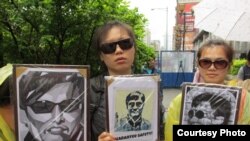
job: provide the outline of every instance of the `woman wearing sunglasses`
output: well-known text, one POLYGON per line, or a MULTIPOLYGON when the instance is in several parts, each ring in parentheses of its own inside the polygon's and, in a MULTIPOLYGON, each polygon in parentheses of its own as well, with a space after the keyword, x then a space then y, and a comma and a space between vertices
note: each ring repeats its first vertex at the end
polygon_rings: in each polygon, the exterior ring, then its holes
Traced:
POLYGON ((104 97, 105 83, 104 76, 111 75, 127 75, 132 74, 132 68, 134 61, 136 51, 135 42, 135 37, 131 27, 126 24, 116 21, 112 21, 114 22, 109 22, 105 24, 96 30, 93 40, 93 47, 95 47, 105 69, 105 72, 100 75, 95 77, 91 79, 90 84, 90 89, 91 105, 90 109, 91 117, 91 133, 92 141, 111 141, 115 140, 113 136, 109 133, 105 132, 105 105, 104 97))
MULTIPOLYGON (((197 53, 197 59, 198 67, 201 76, 204 81, 204 83, 225 84, 225 79, 232 63, 234 51, 233 51, 232 47, 222 40, 210 40, 206 42, 199 48, 199 49, 197 53)), ((173 139, 173 125, 178 125, 180 120, 181 102, 182 97, 181 94, 175 98, 171 101, 170 106, 168 110, 166 122, 165 127, 165 141, 172 141, 173 139)), ((250 95, 243 90, 240 107, 238 118, 238 124, 250 124, 250 114, 249 110, 250 104, 250 95)))

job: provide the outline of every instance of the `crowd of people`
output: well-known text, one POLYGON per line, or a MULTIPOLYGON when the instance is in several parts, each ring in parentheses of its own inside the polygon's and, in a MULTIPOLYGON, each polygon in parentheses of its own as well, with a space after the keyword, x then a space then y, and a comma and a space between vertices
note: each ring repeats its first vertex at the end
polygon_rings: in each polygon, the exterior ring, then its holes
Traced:
MULTIPOLYGON (((128 25, 122 22, 116 21, 111 21, 99 27, 95 32, 92 46, 95 47, 97 53, 104 68, 101 74, 90 79, 90 109, 89 107, 91 129, 87 131, 91 134, 91 141, 115 141, 115 137, 111 133, 107 132, 105 125, 106 115, 105 106, 105 76, 120 75, 129 75, 134 74, 132 67, 135 65, 136 51, 136 38, 132 28, 128 25)), ((199 76, 202 80, 203 83, 226 85, 224 81, 228 73, 233 60, 234 54, 233 48, 224 41, 212 39, 204 43, 199 49, 197 53, 197 64, 199 72, 199 76)), ((8 109, 10 105, 10 101, 6 101, 5 99, 9 100, 11 91, 7 91, 9 86, 6 86, 12 74, 5 73, 6 75, 0 83, 0 98, 1 102, 0 117, 0 140, 8 140, 10 141, 15 140, 13 134, 14 136, 15 129, 13 125, 14 120, 5 117, 6 114, 10 114, 11 118, 13 111, 7 111, 2 109, 8 109)), ((165 128, 159 130, 164 130, 165 137, 165 141, 173 141, 173 125, 180 124, 180 116, 182 95, 180 94, 171 101, 165 121, 165 128)), ((239 110, 240 111, 237 120, 237 124, 250 124, 250 96, 249 92, 243 90, 239 110)), ((127 123, 121 127, 121 130, 139 128, 144 130, 150 129, 149 122, 143 119, 144 122, 135 122, 138 126, 134 127, 127 123)), ((239 79, 249 79, 250 67, 250 51, 248 54, 248 62, 246 66, 240 69, 239 74, 239 79), (247 74, 243 77, 242 73, 247 74)), ((155 57, 147 63, 147 68, 144 69, 142 73, 149 74, 156 74, 157 76, 158 71, 155 67, 155 57)), ((65 81, 61 84, 56 85, 56 87, 51 88, 46 91, 47 94, 67 88, 72 91, 69 87, 74 80, 70 81, 65 81)), ((128 96, 128 109, 129 107, 129 98, 133 96, 138 102, 144 103, 143 94, 135 92, 128 96), (142 99, 138 99, 139 96, 142 99)), ((66 100, 62 99, 54 101, 45 100, 51 103, 55 102, 51 108, 50 111, 58 106, 62 108, 61 103, 66 100)), ((30 120, 38 123, 32 123, 35 125, 44 123, 38 119, 40 117, 33 113, 29 118, 36 116, 37 119, 30 120)), ((74 110, 82 111, 79 109, 81 105, 78 105, 74 110)), ((70 136, 71 135, 64 135, 63 140, 70 136)), ((159 105, 162 105, 162 99, 159 100, 159 105)), ((6 71, 3 67, 0 71, 6 71)), ((29 106, 35 106, 31 102, 29 106)), ((61 120, 67 121, 67 117, 61 120)), ((69 96, 69 93, 64 95, 69 96)), ((30 95, 33 93, 26 93, 30 95)), ((158 95, 161 96, 162 92, 158 95)))

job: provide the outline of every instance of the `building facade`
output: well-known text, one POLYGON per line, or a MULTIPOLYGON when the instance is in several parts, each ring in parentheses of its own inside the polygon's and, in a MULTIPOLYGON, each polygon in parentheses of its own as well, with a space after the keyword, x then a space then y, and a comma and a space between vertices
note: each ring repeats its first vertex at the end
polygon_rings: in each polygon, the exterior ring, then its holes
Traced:
POLYGON ((176 15, 176 24, 174 28, 174 35, 173 39, 174 45, 174 50, 178 50, 182 51, 189 50, 194 50, 193 41, 194 38, 197 33, 197 29, 194 28, 194 20, 195 18, 193 12, 192 7, 197 4, 201 0, 177 0, 176 15))
MULTIPOLYGON (((216 39, 216 38, 220 39, 220 37, 216 36, 209 32, 205 31, 201 29, 194 28, 195 16, 193 12, 192 7, 200 2, 202 0, 177 0, 176 15, 176 24, 174 28, 174 39, 173 37, 174 45, 174 50, 181 50, 179 51, 186 50, 198 50, 198 49, 203 42, 209 39, 216 39)), ((235 58, 240 58, 250 50, 250 42, 229 41, 227 42, 234 48, 235 52, 235 58)))

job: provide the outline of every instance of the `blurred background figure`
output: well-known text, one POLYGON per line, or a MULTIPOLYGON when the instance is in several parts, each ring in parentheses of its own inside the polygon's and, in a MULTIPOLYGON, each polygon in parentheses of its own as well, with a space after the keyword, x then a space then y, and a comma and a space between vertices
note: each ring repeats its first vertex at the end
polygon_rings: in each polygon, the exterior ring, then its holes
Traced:
MULTIPOLYGON (((156 62, 155 56, 152 56, 146 63, 142 70, 142 74, 159 74, 160 76, 160 71, 159 71, 156 66, 157 60, 156 62)), ((160 139, 163 139, 164 137, 164 115, 166 110, 162 102, 161 102, 160 107, 161 107, 160 114, 160 119, 159 119, 161 124, 160 125, 160 139)), ((160 84, 159 97, 160 101, 164 101, 163 100, 163 88, 162 83, 160 84)))
POLYGON ((159 73, 158 69, 156 67, 156 62, 155 57, 152 57, 146 64, 142 70, 142 73, 145 74, 155 74, 159 73))
POLYGON ((249 50, 246 58, 247 60, 246 64, 240 68, 237 75, 238 83, 239 86, 242 86, 243 82, 244 81, 248 79, 250 79, 250 50, 249 50))

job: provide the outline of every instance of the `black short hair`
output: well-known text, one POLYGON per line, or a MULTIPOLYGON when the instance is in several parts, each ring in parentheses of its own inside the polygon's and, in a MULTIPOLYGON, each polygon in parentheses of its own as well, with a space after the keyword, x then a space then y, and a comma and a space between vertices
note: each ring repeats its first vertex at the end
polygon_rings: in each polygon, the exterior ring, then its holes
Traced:
POLYGON ((145 99, 145 98, 144 94, 139 91, 134 91, 130 93, 129 93, 127 97, 126 98, 126 104, 128 107, 128 102, 131 100, 138 100, 139 98, 139 96, 134 96, 134 94, 137 94, 142 96, 141 99, 144 103, 145 99))

